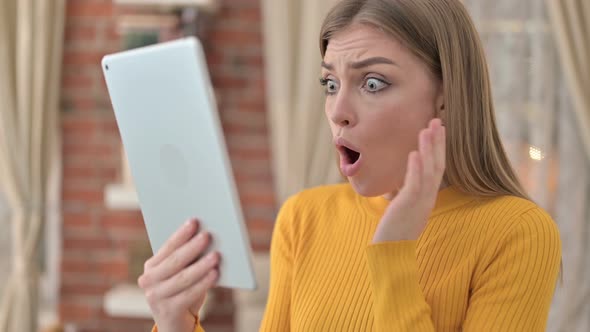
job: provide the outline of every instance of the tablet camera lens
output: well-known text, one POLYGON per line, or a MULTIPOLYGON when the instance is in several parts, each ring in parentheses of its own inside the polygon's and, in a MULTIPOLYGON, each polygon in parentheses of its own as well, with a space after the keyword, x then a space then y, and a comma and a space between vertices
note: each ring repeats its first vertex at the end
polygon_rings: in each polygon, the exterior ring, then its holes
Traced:
POLYGON ((105 65, 105 69, 108 70, 109 70, 109 66, 107 65, 105 65))

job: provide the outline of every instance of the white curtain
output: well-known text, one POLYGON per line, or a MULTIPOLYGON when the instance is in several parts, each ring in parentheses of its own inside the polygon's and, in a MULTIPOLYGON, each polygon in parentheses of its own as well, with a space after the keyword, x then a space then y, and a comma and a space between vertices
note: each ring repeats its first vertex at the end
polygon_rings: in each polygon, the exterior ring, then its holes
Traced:
POLYGON ((2 285, 0 313, 0 331, 32 332, 37 330, 38 281, 39 273, 39 249, 45 215, 49 174, 56 163, 54 158, 59 158, 59 93, 65 9, 65 0, 1 0, 0 5, 0 101, 0 189, 5 195, 9 211, 9 224, 11 228, 12 258, 11 270, 6 284, 2 285))
MULTIPOLYGON (((318 36, 322 21, 328 10, 338 0, 297 0, 262 0, 264 45, 266 71, 268 119, 270 132, 275 190, 279 204, 291 195, 305 188, 318 185, 341 181, 336 162, 336 155, 331 142, 331 135, 324 113, 324 97, 319 83, 321 59, 318 36)), ((254 331, 258 329, 264 312, 269 284, 265 283, 254 293, 237 292, 236 330, 241 331, 254 331)), ((257 253, 254 258, 256 274, 260 276, 269 276, 269 256, 257 253)))
POLYGON ((583 143, 588 156, 590 156, 590 65, 589 61, 590 55, 590 1, 584 0, 546 0, 551 21, 557 48, 573 102, 573 109, 575 113, 578 127, 583 139, 583 143))
POLYGON ((302 189, 312 186, 340 181, 336 160, 336 154, 331 142, 331 135, 323 110, 324 100, 322 90, 319 84, 321 56, 319 52, 319 31, 323 20, 328 11, 337 0, 318 1, 314 0, 262 0, 264 23, 264 39, 266 70, 268 117, 271 138, 272 160, 275 188, 279 202, 283 202, 290 195, 302 189))
POLYGON ((563 139, 560 149, 561 154, 566 162, 561 173, 564 185, 560 195, 566 203, 560 211, 560 216, 569 222, 563 225, 565 257, 564 262, 567 266, 567 273, 564 277, 565 284, 555 307, 555 326, 564 331, 590 331, 590 260, 587 255, 590 250, 590 198, 589 189, 590 175, 587 161, 590 157, 590 2, 586 0, 548 0, 546 1, 556 48, 564 74, 567 90, 570 96, 572 112, 563 124, 564 135, 570 138, 569 142, 563 139))
MULTIPOLYGON (((548 331, 590 331, 590 235, 590 186, 588 138, 590 134, 590 126, 580 122, 587 121, 590 110, 587 105, 578 110, 580 95, 589 96, 590 90, 573 87, 565 83, 573 81, 562 70, 558 53, 565 47, 562 42, 554 39, 549 17, 554 15, 555 8, 575 1, 554 0, 553 7, 547 8, 545 1, 531 0, 522 1, 504 0, 465 0, 483 39, 491 71, 492 81, 498 125, 510 158, 533 199, 553 216, 559 227, 563 243, 563 284, 558 285, 548 323, 548 331), (584 111, 587 117, 580 116, 584 111)), ((578 55, 575 72, 588 74, 588 53, 576 44, 576 51, 578 55)), ((580 11, 588 12, 589 2, 585 0, 577 0, 580 11)), ((589 20, 568 20, 572 24, 588 27, 589 20)), ((590 36, 587 32, 576 37, 587 40, 590 36)))

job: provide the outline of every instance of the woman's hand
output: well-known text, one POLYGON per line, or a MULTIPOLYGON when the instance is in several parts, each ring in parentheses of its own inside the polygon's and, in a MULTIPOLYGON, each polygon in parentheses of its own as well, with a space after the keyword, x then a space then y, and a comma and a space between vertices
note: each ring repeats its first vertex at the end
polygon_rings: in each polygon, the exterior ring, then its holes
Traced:
POLYGON ((390 203, 380 221, 373 238, 373 243, 407 240, 417 240, 427 224, 428 218, 435 204, 445 168, 445 129, 442 125, 440 119, 432 119, 427 129, 422 130, 419 135, 419 151, 414 151, 409 154, 407 169, 403 186, 390 203))
POLYGON ((217 269, 220 258, 218 253, 212 252, 201 258, 197 259, 210 244, 210 235, 205 231, 198 232, 199 226, 197 220, 189 220, 174 233, 154 256, 145 262, 143 275, 138 278, 138 285, 143 289, 160 332, 173 332, 194 331, 196 321, 195 317, 204 302, 207 290, 215 285, 219 273, 217 269))

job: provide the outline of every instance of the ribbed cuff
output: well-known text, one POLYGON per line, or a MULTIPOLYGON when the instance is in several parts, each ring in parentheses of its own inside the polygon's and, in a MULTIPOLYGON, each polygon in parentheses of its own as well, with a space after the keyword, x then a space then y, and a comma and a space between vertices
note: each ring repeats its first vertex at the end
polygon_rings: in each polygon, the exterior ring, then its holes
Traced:
POLYGON ((430 308, 426 301, 419 282, 419 271, 415 254, 417 241, 400 241, 398 242, 387 242, 370 245, 366 248, 367 259, 372 285, 374 305, 374 314, 377 331, 391 330, 392 328, 403 329, 412 329, 412 331, 429 331, 432 327, 430 316, 430 308))
MULTIPOLYGON (((198 316, 195 316, 195 327, 194 332, 205 332, 203 328, 200 323, 200 320, 198 316)), ((151 332, 158 332, 158 330, 157 325, 154 325, 151 332)))

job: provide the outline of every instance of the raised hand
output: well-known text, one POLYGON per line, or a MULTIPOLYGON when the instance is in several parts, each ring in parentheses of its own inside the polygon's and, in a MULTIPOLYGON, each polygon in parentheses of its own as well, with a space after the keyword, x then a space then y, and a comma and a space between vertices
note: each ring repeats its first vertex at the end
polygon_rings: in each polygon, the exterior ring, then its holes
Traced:
POLYGON ((198 232, 199 226, 197 220, 189 220, 174 233, 157 253, 144 264, 144 273, 138 278, 138 284, 144 291, 158 327, 159 332, 194 331, 196 321, 195 317, 203 304, 207 290, 215 286, 219 273, 217 269, 220 258, 218 253, 212 252, 200 258, 211 241, 209 233, 204 231, 198 232))
POLYGON ((430 214, 434 207, 445 169, 445 129, 442 125, 440 119, 432 119, 427 128, 422 130, 419 135, 419 151, 414 151, 409 154, 406 173, 403 186, 388 206, 377 228, 373 238, 373 243, 392 241, 415 240, 419 237, 426 225, 430 214))

